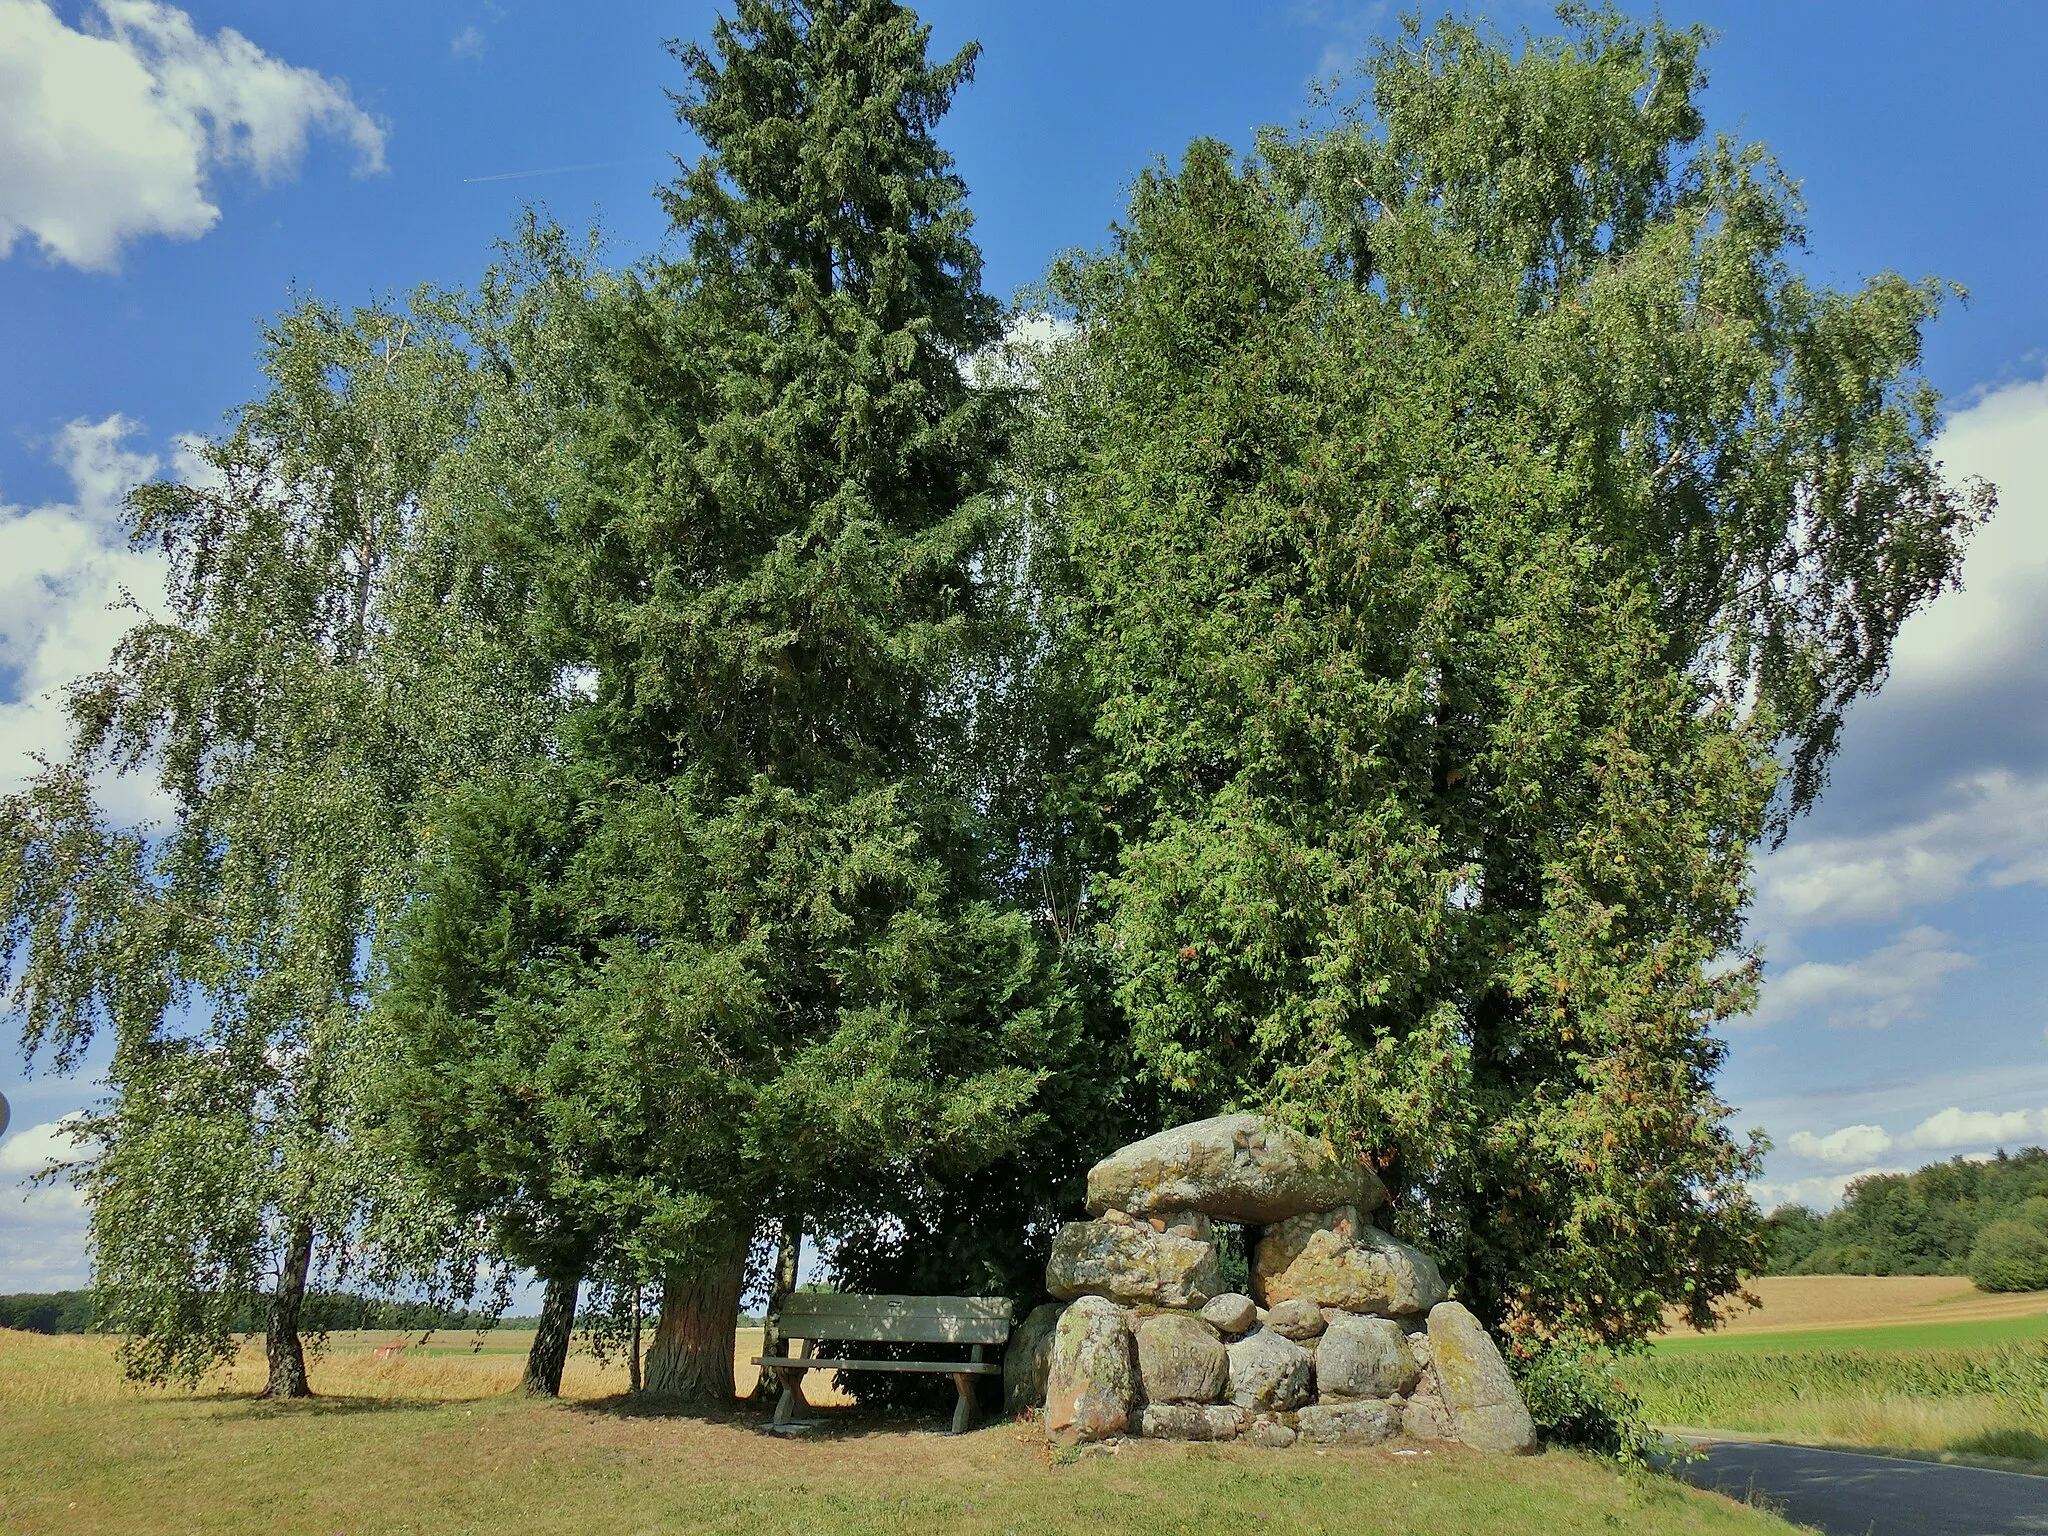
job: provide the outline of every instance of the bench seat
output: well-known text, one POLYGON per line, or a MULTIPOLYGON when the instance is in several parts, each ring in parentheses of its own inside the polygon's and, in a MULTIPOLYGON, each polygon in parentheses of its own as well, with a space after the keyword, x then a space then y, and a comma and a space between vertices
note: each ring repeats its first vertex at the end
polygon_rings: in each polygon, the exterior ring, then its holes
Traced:
POLYGON ((802 1356, 755 1356, 749 1363, 775 1372, 783 1386, 772 1422, 786 1425, 802 1402, 802 1376, 811 1370, 901 1372, 952 1375, 958 1395, 952 1431, 962 1433, 973 1423, 973 1377, 1001 1374, 1002 1364, 983 1360, 985 1347, 1008 1341, 1012 1303, 1006 1298, 962 1297, 865 1296, 842 1293, 796 1293, 787 1298, 779 1314, 783 1338, 804 1338, 802 1356), (945 1361, 871 1360, 815 1354, 819 1341, 842 1343, 954 1343, 969 1346, 970 1359, 945 1361))

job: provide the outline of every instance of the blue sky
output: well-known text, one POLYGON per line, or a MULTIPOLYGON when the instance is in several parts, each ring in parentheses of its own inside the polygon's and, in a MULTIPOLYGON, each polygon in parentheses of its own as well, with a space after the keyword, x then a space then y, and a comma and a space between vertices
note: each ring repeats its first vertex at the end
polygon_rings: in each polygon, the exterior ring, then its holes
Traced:
MULTIPOLYGON (((177 472, 184 436, 212 430, 254 387, 255 326, 298 290, 345 303, 427 282, 466 283, 529 201, 574 226, 600 220, 621 260, 649 250, 663 235, 651 190, 683 143, 662 91, 678 83, 663 38, 704 35, 713 5, 464 0, 312 6, 251 0, 0 0, 0 792, 20 782, 30 752, 60 747, 49 691, 100 662, 119 627, 105 605, 123 586, 147 596, 155 567, 115 544, 118 498, 141 475, 177 472)), ((1828 799, 1761 868, 1756 921, 1772 962, 1763 1012, 1732 1031, 1725 1094, 1777 1141, 1762 1195, 1828 1202, 1853 1173, 2048 1139, 2048 382, 2048 121, 2037 105, 2048 9, 2032 0, 1926 6, 1871 0, 1703 0, 1668 12, 1718 29, 1706 106, 1712 128, 1768 142, 1806 190, 1815 276, 1842 285, 1887 268, 1954 279, 1972 293, 1931 331, 1926 369, 1951 402, 1946 461, 2001 484, 2004 509, 1971 558, 1967 586, 1910 625, 1891 686, 1856 716, 1828 799)), ((1100 242, 1135 171, 1204 133, 1244 146, 1256 125, 1301 118, 1311 85, 1393 24, 1394 7, 1334 0, 1126 0, 1118 5, 935 0, 925 8, 941 50, 978 37, 987 53, 944 132, 971 186, 992 289, 1011 294, 1064 248, 1100 242)), ((89 1083, 29 1073, 9 1048, 0 1071, 16 1120, 0 1148, 0 1292, 82 1279, 81 1211, 61 1189, 18 1203, 7 1186, 54 1147, 51 1124, 91 1096, 89 1083)), ((1508 29, 1546 24, 1549 8, 1509 1, 1483 8, 1508 29)))

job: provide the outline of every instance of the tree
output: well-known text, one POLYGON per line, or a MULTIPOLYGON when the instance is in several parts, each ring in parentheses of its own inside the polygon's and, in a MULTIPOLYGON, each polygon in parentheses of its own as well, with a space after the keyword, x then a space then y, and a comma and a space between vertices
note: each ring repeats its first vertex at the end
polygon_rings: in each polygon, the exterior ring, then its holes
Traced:
POLYGON ((461 647, 405 646, 423 627, 447 637, 433 600, 401 616, 436 466, 469 417, 472 371, 441 302, 424 298, 408 312, 300 304, 264 332, 265 395, 242 410, 229 434, 200 448, 200 474, 140 487, 127 502, 133 543, 162 551, 169 577, 164 613, 138 619, 104 671, 77 684, 68 699, 73 751, 0 809, 0 930, 27 1047, 69 1067, 101 1028, 114 1035, 107 1102, 83 1121, 78 1178, 91 1204, 95 1291, 102 1325, 122 1334, 125 1368, 142 1381, 193 1380, 234 1353, 252 1304, 267 1312, 268 1396, 308 1395, 300 1312, 314 1278, 464 1266, 467 1251, 359 1123, 371 936, 403 893, 412 850, 411 807, 423 783, 493 749, 506 724, 461 647), (150 780, 164 821, 135 829, 112 826, 97 797, 104 775, 150 780))
POLYGON ((1899 622, 1948 584, 1990 493, 1948 488, 1927 452, 1936 401, 1912 370, 1941 286, 1882 276, 1849 296, 1814 289, 1787 261, 1800 238, 1796 197, 1762 150, 1700 140, 1701 35, 1569 6, 1564 36, 1513 49, 1466 23, 1410 24, 1368 60, 1369 101, 1336 103, 1330 128, 1266 136, 1242 165, 1212 142, 1141 178, 1112 251, 1060 267, 1051 289, 1079 325, 1046 403, 1069 445, 1044 489, 1063 514, 1077 621, 1086 627, 1120 850, 1099 888, 1140 1063, 1183 1113, 1264 1105, 1375 1158, 1396 1198, 1395 1223, 1444 1257, 1462 1297, 1517 1336, 1636 1340, 1676 1304, 1697 1323, 1762 1260, 1760 1221, 1744 1189, 1761 1149, 1731 1138, 1712 1082, 1723 1051, 1711 1028, 1753 1004, 1760 964, 1744 937, 1750 848, 1818 794, 1846 706, 1878 685, 1899 622))
POLYGON ((498 835, 450 837, 414 932, 446 924, 446 943, 402 945, 393 957, 413 1078, 491 1070, 510 1034, 518 1074, 545 1057, 575 1079, 535 1090, 532 1116, 558 1135, 622 1126, 578 1200, 606 1213, 607 1241, 666 1280, 647 1388, 707 1406, 731 1402, 731 1333, 756 1229, 799 1213, 824 1223, 887 1190, 967 1174, 1030 1138, 1043 1063, 1060 1042, 1060 983, 1026 917, 999 902, 979 812, 955 770, 963 680, 979 642, 974 562, 997 518, 985 492, 1015 408, 1006 391, 971 387, 961 361, 998 336, 958 178, 931 134, 975 56, 929 64, 926 28, 890 0, 743 0, 706 47, 677 47, 690 83, 678 109, 707 152, 667 194, 685 253, 563 298, 583 362, 541 496, 500 498, 490 539, 534 587, 561 664, 591 678, 593 697, 563 718, 555 767, 491 787, 450 827, 527 825, 498 807, 538 803, 555 831, 524 846, 534 877, 496 883, 485 866, 498 835), (544 936, 500 921, 497 896, 465 909, 456 893, 513 889, 563 927, 544 936), (437 1019, 476 1031, 476 1055, 452 1068, 431 1041, 437 1019))

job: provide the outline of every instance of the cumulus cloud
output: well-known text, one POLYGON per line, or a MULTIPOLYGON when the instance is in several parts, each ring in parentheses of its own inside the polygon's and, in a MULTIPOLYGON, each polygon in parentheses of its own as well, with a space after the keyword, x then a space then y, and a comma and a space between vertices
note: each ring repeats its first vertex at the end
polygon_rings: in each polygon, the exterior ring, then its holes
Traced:
POLYGON ((1899 1141, 1900 1148, 1947 1149, 2017 1142, 2036 1134, 2048 1135, 2048 1107, 2038 1111, 2016 1110, 2007 1112, 1969 1111, 1951 1106, 1925 1119, 1899 1141))
POLYGON ((1750 1194, 1765 1211, 1789 1204, 1797 1204, 1824 1211, 1840 1203, 1848 1186, 1860 1179, 1873 1176, 1899 1174, 1911 1171, 1903 1168, 1871 1166, 1851 1172, 1830 1173, 1783 1181, 1758 1181, 1750 1185, 1750 1194))
POLYGON ((72 1115, 21 1130, 0 1141, 0 1179, 24 1180, 42 1172, 52 1164, 74 1160, 80 1153, 70 1133, 80 1117, 72 1115))
POLYGON ((54 1161, 68 1161, 79 1154, 67 1131, 73 1116, 15 1131, 0 1142, 0 1292, 45 1292, 84 1285, 89 1270, 86 1255, 89 1213, 82 1194, 65 1181, 35 1188, 27 1180, 54 1161))
POLYGON ((1881 1125, 1858 1125, 1847 1126, 1823 1137, 1804 1131, 1796 1132, 1788 1139, 1792 1150, 1817 1161, 1833 1164, 1865 1163, 1892 1150, 1893 1140, 1881 1125))
POLYGON ((1780 975, 1767 971, 1762 1002, 1752 1021, 1761 1027, 1804 1015, 1817 1017, 1834 1026, 1859 1026, 1881 1029, 1919 1016, 1933 999, 1945 977, 1976 964, 1974 958, 1954 948, 1950 936, 1924 923, 1902 932, 1894 941, 1850 963, 1808 962, 1795 965, 1780 975))
MULTIPOLYGON (((0 677, 12 676, 12 695, 0 708, 0 794, 17 790, 36 772, 34 757, 62 758, 69 744, 62 706, 65 685, 104 666, 116 641, 137 619, 136 606, 148 611, 162 602, 164 577, 160 556, 128 548, 119 521, 125 493, 164 467, 158 457, 127 446, 139 428, 118 414, 97 423, 73 422, 57 437, 55 456, 74 486, 72 501, 28 508, 0 503, 0 677)), ((108 785, 111 809, 139 821, 152 809, 139 786, 108 785)), ((188 446, 175 467, 187 479, 194 473, 188 446)))
POLYGON ((87 269, 111 268, 125 242, 154 233, 187 240, 205 233, 221 216, 207 185, 218 168, 242 168, 269 182, 293 171, 315 133, 345 139, 353 146, 360 172, 383 169, 384 131, 335 80, 273 58, 232 28, 204 37, 186 12, 156 0, 99 0, 78 29, 66 24, 45 0, 0 0, 0 257, 25 237, 54 259, 87 269))

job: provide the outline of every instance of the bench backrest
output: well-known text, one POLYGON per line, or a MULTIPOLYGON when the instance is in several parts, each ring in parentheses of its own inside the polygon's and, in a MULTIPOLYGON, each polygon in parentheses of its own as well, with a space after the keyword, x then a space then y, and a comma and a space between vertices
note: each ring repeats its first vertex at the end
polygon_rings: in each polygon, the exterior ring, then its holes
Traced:
POLYGON ((1012 1301, 1002 1297, 867 1296, 843 1293, 797 1293, 788 1296, 781 1310, 781 1331, 785 1337, 858 1341, 985 1344, 1006 1342, 1011 1328, 1012 1301))

